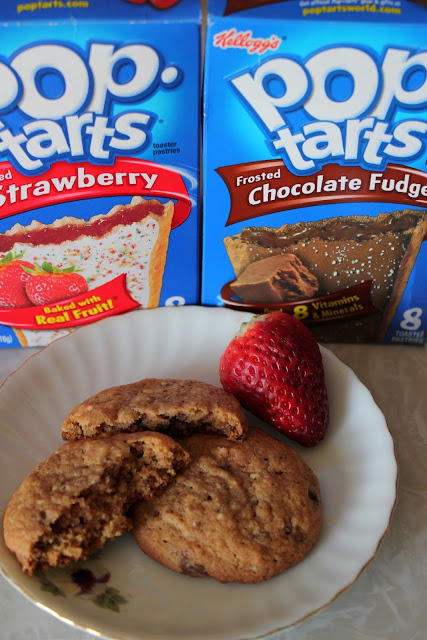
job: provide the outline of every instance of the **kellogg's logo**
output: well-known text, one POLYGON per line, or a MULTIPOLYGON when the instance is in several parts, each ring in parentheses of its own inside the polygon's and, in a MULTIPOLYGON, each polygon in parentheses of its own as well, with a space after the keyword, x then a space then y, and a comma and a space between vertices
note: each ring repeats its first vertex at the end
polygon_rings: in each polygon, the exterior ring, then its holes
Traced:
POLYGON ((234 28, 230 28, 215 35, 213 43, 213 46, 223 49, 234 48, 246 50, 248 54, 262 54, 268 51, 274 51, 278 49, 282 40, 274 34, 268 38, 254 37, 251 30, 243 31, 238 31, 234 28))

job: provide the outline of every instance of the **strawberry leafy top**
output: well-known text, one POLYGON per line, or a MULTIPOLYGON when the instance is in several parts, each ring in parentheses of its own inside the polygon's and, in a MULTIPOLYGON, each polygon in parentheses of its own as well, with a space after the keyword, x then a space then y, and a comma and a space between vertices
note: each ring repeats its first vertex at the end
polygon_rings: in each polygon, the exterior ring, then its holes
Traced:
POLYGON ((25 252, 24 251, 18 252, 20 253, 15 253, 11 251, 8 251, 4 256, 4 257, 0 259, 0 268, 3 267, 7 266, 13 262, 14 261, 19 260, 23 258, 25 252))
POLYGON ((81 270, 76 269, 74 265, 63 269, 57 267, 46 261, 43 261, 40 267, 36 262, 33 267, 29 267, 23 266, 24 271, 31 275, 40 275, 44 276, 49 275, 57 275, 64 274, 77 273, 81 270))

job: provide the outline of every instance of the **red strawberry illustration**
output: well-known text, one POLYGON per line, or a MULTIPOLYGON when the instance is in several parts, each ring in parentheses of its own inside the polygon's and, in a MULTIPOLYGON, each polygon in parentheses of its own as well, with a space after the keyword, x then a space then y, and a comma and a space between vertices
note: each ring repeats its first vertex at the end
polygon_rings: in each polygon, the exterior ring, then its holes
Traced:
POLYGON ((296 318, 282 312, 272 312, 264 315, 256 316, 248 323, 244 324, 238 334, 230 343, 223 353, 220 363, 220 379, 225 390, 235 395, 244 407, 289 437, 304 446, 310 447, 318 443, 324 437, 328 424, 328 400, 321 354, 318 344, 310 330, 296 318))
POLYGON ((150 0, 151 4, 158 9, 166 9, 178 3, 179 0, 150 0))
MULTIPOLYGON (((166 9, 170 7, 179 2, 179 0, 150 0, 151 4, 158 9, 166 9)), ((128 0, 126 1, 135 4, 143 4, 147 1, 145 0, 128 0)))
POLYGON ((10 251, 0 260, 0 307, 5 308, 21 308, 31 306, 31 302, 28 297, 25 290, 25 283, 30 276, 24 269, 24 267, 32 267, 31 263, 19 259, 24 253, 16 254, 10 251))
POLYGON ((25 285, 26 294, 34 305, 40 305, 49 304, 68 299, 88 290, 88 284, 84 277, 77 273, 74 266, 64 269, 60 269, 47 262, 43 262, 40 268, 37 264, 31 268, 24 269, 30 276, 25 285))

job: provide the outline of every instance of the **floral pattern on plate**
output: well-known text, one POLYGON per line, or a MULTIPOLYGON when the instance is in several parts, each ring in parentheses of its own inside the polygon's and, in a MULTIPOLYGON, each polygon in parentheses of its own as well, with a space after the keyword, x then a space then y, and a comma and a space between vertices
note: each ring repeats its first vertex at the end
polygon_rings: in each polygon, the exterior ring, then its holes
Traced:
POLYGON ((120 590, 110 584, 111 572, 102 568, 89 568, 86 563, 76 563, 63 569, 50 569, 46 571, 40 571, 35 574, 40 584, 41 591, 47 592, 55 596, 64 597, 85 597, 85 599, 90 599, 93 604, 101 608, 110 610, 121 614, 123 605, 127 604, 130 601, 122 595, 120 590))

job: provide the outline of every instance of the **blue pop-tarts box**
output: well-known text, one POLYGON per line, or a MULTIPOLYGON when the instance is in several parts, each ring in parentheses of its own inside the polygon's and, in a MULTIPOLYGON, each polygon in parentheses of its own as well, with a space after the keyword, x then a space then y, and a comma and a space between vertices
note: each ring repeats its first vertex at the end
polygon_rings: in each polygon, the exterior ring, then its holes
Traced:
POLYGON ((204 83, 204 197, 202 303, 257 312, 281 309, 304 321, 321 342, 370 342, 424 345, 427 326, 427 153, 427 8, 423 0, 209 0, 204 83))
POLYGON ((201 12, 198 0, 66 0, 23 2, 1 0, 0 15, 0 347, 43 346, 79 326, 134 309, 198 303, 200 279, 199 236, 200 76, 200 42, 201 12))

